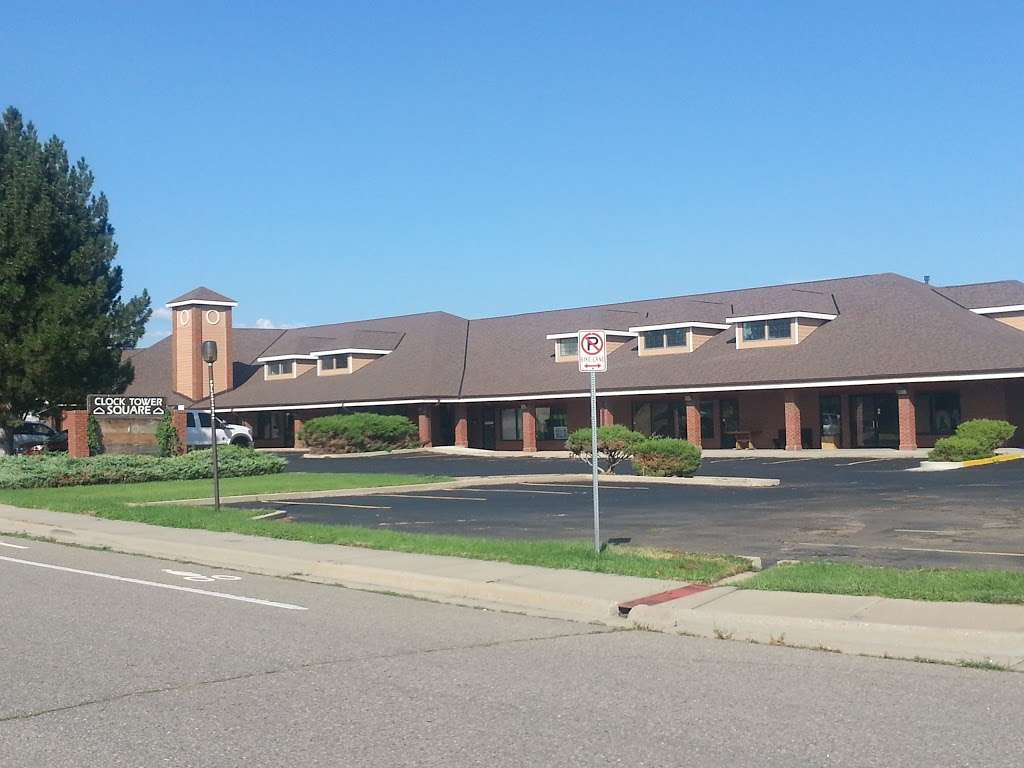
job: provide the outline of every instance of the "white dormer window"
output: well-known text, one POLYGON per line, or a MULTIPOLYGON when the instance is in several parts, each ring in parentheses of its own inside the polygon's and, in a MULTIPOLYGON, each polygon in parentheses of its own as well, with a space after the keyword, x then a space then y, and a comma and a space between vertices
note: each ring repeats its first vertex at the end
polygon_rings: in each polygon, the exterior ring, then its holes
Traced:
POLYGON ((279 376, 292 375, 294 371, 294 362, 291 360, 283 360, 272 362, 266 364, 266 372, 268 376, 279 376))
POLYGON ((335 354, 318 358, 321 371, 328 371, 346 369, 349 367, 349 354, 335 354))
POLYGON ((792 311, 770 314, 743 316, 727 318, 728 322, 736 325, 736 348, 783 346, 787 344, 798 344, 824 323, 836 319, 837 315, 823 313, 799 311, 792 311))
POLYGON ((642 332, 643 345, 645 349, 652 350, 650 349, 684 348, 688 346, 688 333, 686 328, 674 328, 646 331, 642 332))
POLYGON ((691 352, 720 332, 729 328, 727 324, 690 321, 644 326, 631 327, 629 331, 639 334, 640 342, 638 349, 640 356, 691 352))
POLYGON ((322 376, 354 373, 366 365, 391 353, 391 350, 359 348, 345 348, 311 352, 310 359, 317 360, 317 375, 322 376))
POLYGON ((296 378, 312 368, 314 360, 310 355, 279 355, 258 358, 257 362, 263 364, 264 378, 268 380, 285 379, 292 379, 296 378))
MULTIPOLYGON (((578 331, 569 333, 556 333, 547 335, 546 340, 555 342, 555 362, 573 362, 577 361, 578 343, 578 331)), ((603 330, 607 340, 607 351, 610 353, 632 338, 636 338, 638 334, 631 331, 603 330)))
POLYGON ((771 320, 746 322, 742 324, 743 341, 783 340, 792 338, 793 318, 779 318, 771 320))
POLYGON ((578 341, 576 337, 571 338, 564 338, 556 340, 556 356, 560 358, 575 358, 578 350, 578 341))

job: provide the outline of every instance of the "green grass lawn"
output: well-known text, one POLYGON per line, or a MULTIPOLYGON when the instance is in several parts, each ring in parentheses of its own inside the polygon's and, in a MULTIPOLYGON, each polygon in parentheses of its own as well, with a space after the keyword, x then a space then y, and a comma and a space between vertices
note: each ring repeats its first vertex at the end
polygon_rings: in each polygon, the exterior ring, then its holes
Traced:
MULTIPOLYGON (((540 541, 413 533, 377 529, 282 521, 257 521, 250 519, 257 511, 223 507, 219 514, 208 506, 164 505, 158 506, 129 506, 141 502, 191 499, 210 496, 211 482, 207 480, 7 490, 0 491, 0 504, 92 515, 113 520, 128 520, 163 526, 229 532, 283 539, 425 554, 444 555, 530 565, 695 582, 708 583, 749 569, 748 561, 730 556, 665 552, 610 545, 600 556, 593 552, 591 543, 580 541, 540 541)), ((442 481, 445 477, 408 475, 287 472, 283 474, 222 479, 221 496, 311 490, 333 490, 442 481)))
MULTIPOLYGON (((206 498, 212 497, 212 480, 201 479, 110 485, 97 485, 9 490, 0 490, 0 502, 23 507, 42 508, 70 512, 102 512, 106 506, 159 501, 206 498)), ((451 479, 443 476, 389 474, 328 473, 285 472, 277 474, 224 478, 220 480, 221 497, 267 493, 333 490, 438 482, 451 479)))
POLYGON ((843 564, 809 562, 771 568, 736 586, 745 589, 752 589, 849 595, 869 595, 930 601, 998 603, 1024 604, 1024 572, 941 569, 904 569, 843 564))

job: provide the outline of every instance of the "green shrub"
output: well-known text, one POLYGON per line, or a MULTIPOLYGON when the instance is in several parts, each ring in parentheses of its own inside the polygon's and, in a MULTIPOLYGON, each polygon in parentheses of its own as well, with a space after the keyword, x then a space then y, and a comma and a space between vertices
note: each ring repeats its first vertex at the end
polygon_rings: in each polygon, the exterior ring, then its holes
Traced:
MULTIPOLYGON (((84 458, 72 458, 65 454, 45 454, 38 456, 19 456, 0 460, 0 489, 130 483, 171 480, 212 478, 212 451, 207 449, 165 458, 146 455, 117 455, 109 454, 84 458)), ((220 446, 218 460, 219 474, 223 477, 249 476, 280 473, 288 463, 280 457, 234 446, 220 446)))
POLYGON ((639 475, 661 477, 680 477, 693 475, 701 465, 701 449, 687 440, 668 438, 653 438, 644 441, 635 448, 632 461, 633 466, 639 475))
POLYGON ((182 453, 182 446, 178 432, 173 423, 172 412, 167 412, 161 420, 156 429, 156 437, 159 449, 160 456, 165 457, 175 456, 182 453))
MULTIPOLYGON (((616 466, 623 461, 632 457, 636 447, 647 439, 643 434, 631 430, 621 425, 598 427, 597 435, 598 441, 598 460, 604 459, 608 473, 613 473, 616 466)), ((572 432, 566 442, 566 448, 576 457, 591 465, 592 435, 590 427, 572 432)))
POLYGON ((974 440, 981 444, 989 454, 1006 444, 1015 433, 1017 427, 1006 421, 987 419, 976 419, 963 422, 956 429, 956 436, 974 440))
POLYGON ((307 421, 298 436, 312 452, 325 454, 382 451, 419 447, 418 427, 407 418, 399 415, 383 415, 372 412, 321 417, 307 421))
POLYGON ((86 439, 89 452, 91 456, 102 455, 105 451, 102 430, 100 424, 94 416, 90 415, 87 420, 86 439))
POLYGON ((929 452, 928 459, 936 461, 965 461, 987 457, 993 454, 987 449, 985 445, 975 439, 958 435, 954 435, 937 441, 935 447, 929 452))

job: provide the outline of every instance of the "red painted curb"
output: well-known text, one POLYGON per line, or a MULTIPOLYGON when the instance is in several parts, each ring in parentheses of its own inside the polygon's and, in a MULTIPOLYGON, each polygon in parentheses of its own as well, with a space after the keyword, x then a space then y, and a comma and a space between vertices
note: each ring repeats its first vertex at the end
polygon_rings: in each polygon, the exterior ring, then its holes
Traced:
POLYGON ((620 603, 618 607, 620 614, 625 615, 629 613, 633 608, 639 605, 656 605, 685 597, 705 591, 712 588, 711 586, 694 584, 639 598, 626 602, 620 603))

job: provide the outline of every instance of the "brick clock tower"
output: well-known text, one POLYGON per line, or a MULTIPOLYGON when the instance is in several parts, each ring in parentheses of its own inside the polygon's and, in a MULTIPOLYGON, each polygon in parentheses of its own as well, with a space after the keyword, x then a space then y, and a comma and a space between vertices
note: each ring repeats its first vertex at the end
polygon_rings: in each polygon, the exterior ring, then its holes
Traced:
POLYGON ((201 356, 201 346, 204 341, 211 340, 216 342, 218 347, 218 358, 214 365, 215 391, 221 392, 232 388, 232 309, 237 306, 237 302, 223 295, 204 287, 199 287, 167 303, 166 307, 172 311, 172 374, 173 390, 192 400, 201 400, 209 395, 208 374, 201 356))

